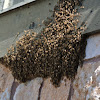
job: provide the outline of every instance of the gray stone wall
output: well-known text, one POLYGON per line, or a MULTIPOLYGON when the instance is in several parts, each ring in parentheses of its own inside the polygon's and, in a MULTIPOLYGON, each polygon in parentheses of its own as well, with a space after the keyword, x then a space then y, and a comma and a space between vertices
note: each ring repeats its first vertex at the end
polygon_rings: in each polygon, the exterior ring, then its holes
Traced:
POLYGON ((28 30, 30 27, 30 24, 34 23, 34 27, 31 27, 35 32, 39 33, 44 26, 43 21, 47 19, 47 17, 50 17, 51 16, 53 12, 50 12, 50 10, 53 10, 55 5, 57 4, 57 0, 37 0, 37 1, 24 6, 11 11, 5 13, 0 15, 0 57, 4 56, 5 53, 7 53, 7 48, 8 48, 14 43, 15 43, 17 33, 23 34, 21 33, 25 30, 28 30))

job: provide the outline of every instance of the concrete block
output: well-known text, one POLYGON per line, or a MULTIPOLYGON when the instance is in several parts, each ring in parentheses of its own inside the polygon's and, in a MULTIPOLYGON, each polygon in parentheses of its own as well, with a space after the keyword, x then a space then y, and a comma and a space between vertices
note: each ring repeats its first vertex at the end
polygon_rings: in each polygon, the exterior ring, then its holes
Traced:
POLYGON ((86 56, 85 59, 89 59, 100 55, 100 34, 98 34, 96 35, 90 36, 87 40, 86 52, 86 56))

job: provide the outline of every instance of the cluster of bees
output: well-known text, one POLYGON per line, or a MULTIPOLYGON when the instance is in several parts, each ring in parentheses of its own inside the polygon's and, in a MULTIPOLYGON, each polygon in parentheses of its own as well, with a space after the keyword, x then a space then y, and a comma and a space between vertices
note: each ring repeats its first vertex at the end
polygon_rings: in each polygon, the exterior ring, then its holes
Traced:
POLYGON ((50 23, 44 28, 40 35, 34 32, 26 31, 24 35, 16 42, 16 47, 12 47, 8 52, 9 53, 2 58, 2 63, 6 64, 7 67, 11 70, 14 77, 15 78, 21 82, 25 82, 29 80, 33 79, 37 77, 41 77, 45 79, 45 78, 50 77, 52 82, 54 86, 59 86, 60 84, 61 78, 62 80, 65 75, 68 79, 74 79, 77 72, 77 69, 80 64, 82 64, 83 60, 83 59, 85 56, 86 39, 82 34, 83 30, 84 32, 84 27, 77 28, 78 20, 79 19, 77 19, 79 15, 75 9, 74 10, 75 5, 77 5, 79 0, 60 0, 54 11, 54 17, 50 23))

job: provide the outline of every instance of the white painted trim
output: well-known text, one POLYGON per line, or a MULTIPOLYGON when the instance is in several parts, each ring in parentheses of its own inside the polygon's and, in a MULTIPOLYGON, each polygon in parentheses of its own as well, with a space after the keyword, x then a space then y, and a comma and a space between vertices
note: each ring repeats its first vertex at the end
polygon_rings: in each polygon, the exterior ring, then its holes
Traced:
MULTIPOLYGON (((24 1, 14 5, 8 7, 7 9, 4 9, 4 6, 2 11, 0 11, 0 14, 4 13, 11 10, 19 7, 32 2, 37 0, 24 0, 24 1)), ((5 6, 5 8, 7 7, 6 6, 10 5, 8 4, 10 0, 7 0, 8 2, 5 4, 4 2, 5 6)), ((6 0, 5 0, 5 1, 6 1, 6 0)))
POLYGON ((0 11, 4 10, 3 9, 4 1, 6 0, 0 0, 0 11))
POLYGON ((4 2, 3 9, 7 9, 9 6, 10 0, 4 0, 4 2))

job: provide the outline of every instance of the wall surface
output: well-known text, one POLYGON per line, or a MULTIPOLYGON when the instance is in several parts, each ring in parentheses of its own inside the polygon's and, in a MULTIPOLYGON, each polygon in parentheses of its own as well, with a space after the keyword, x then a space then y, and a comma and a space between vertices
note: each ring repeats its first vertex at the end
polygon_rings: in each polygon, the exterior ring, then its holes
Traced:
POLYGON ((7 48, 8 48, 14 43, 15 43, 17 33, 21 33, 25 30, 32 29, 36 32, 39 33, 44 26, 43 21, 47 19, 47 17, 51 17, 51 16, 53 12, 50 12, 50 10, 53 10, 55 5, 57 4, 57 0, 37 0, 37 1, 16 9, 5 13, 0 15, 0 57, 4 56, 5 53, 7 53, 7 48))
POLYGON ((78 71, 75 79, 74 82, 72 82, 69 80, 65 78, 61 82, 61 83, 60 87, 56 88, 52 85, 49 78, 45 80, 44 80, 41 78, 37 78, 28 82, 24 84, 20 84, 15 80, 14 79, 10 71, 0 64, 0 100, 100 100, 100 51, 100 34, 96 34, 98 35, 94 35, 90 36, 87 40, 86 55, 86 56, 84 60, 83 66, 78 68, 78 71))
POLYGON ((82 6, 85 8, 79 8, 78 6, 78 12, 79 12, 81 16, 79 20, 80 22, 79 26, 85 23, 86 23, 86 26, 87 30, 83 33, 86 34, 91 34, 89 33, 94 34, 96 32, 100 31, 100 0, 83 0, 82 6))

